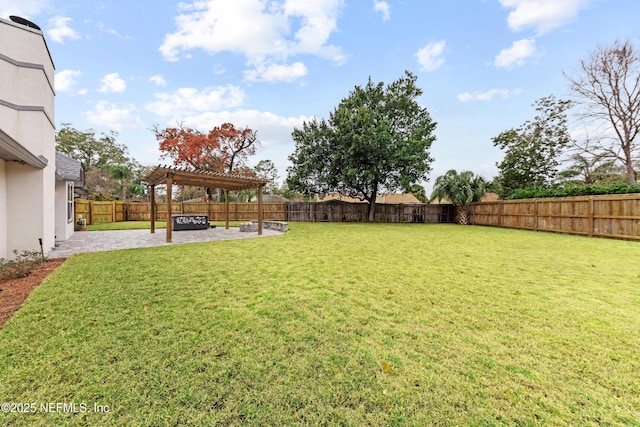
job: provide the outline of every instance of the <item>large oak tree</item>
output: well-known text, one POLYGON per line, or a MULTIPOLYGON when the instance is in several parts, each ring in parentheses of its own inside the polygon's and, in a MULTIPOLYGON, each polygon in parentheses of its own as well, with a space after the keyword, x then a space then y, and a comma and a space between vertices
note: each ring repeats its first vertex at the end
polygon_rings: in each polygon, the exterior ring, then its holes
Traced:
POLYGON ((313 119, 303 123, 302 128, 295 128, 292 135, 296 145, 295 151, 289 158, 292 164, 288 169, 287 185, 290 189, 308 195, 316 194, 339 193, 367 201, 369 205, 368 221, 375 221, 375 203, 377 194, 383 190, 394 191, 400 188, 407 188, 413 183, 427 179, 431 166, 430 147, 435 139, 434 132, 436 125, 425 108, 416 101, 423 91, 416 86, 416 75, 406 71, 404 76, 386 86, 381 82, 376 84, 370 79, 365 87, 356 86, 347 97, 343 99, 326 120, 313 119))

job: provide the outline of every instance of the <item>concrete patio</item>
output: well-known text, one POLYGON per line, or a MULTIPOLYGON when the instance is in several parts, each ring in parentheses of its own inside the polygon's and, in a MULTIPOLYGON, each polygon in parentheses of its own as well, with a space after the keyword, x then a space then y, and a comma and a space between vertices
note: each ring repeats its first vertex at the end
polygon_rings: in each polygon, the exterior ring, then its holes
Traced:
POLYGON ((171 244, 166 242, 166 234, 164 229, 157 229, 155 233, 151 234, 149 229, 131 230, 97 231, 86 231, 76 232, 67 240, 50 252, 49 258, 64 258, 74 254, 116 250, 191 243, 264 237, 281 235, 285 233, 268 229, 264 229, 260 237, 257 232, 240 232, 239 227, 232 227, 227 230, 223 228, 211 228, 203 230, 173 231, 171 244))

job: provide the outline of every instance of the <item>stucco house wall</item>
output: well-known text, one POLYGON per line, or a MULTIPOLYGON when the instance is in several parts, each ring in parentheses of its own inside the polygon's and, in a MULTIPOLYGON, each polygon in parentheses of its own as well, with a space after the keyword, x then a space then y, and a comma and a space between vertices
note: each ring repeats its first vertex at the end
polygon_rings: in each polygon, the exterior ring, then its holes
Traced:
POLYGON ((0 44, 0 123, 0 158, 3 164, 0 169, 0 204, 0 237, 0 257, 12 257, 12 251, 41 250, 48 253, 55 244, 55 174, 54 65, 43 35, 41 31, 4 19, 0 19, 0 39, 12 42, 0 44))

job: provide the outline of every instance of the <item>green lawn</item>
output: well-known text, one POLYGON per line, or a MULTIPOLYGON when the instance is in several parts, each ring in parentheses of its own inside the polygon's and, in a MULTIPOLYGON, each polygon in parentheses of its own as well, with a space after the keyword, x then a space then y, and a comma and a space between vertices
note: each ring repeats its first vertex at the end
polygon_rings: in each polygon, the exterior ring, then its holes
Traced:
POLYGON ((72 257, 30 296, 23 308, 0 331, 0 401, 37 404, 37 414, 0 414, 0 424, 33 425, 408 425, 640 425, 640 247, 639 243, 492 228, 437 225, 292 223, 284 236, 89 254, 72 257), (39 404, 54 402, 109 406, 107 413, 42 413, 39 404))
MULTIPOLYGON (((150 221, 127 221, 125 222, 101 223, 88 225, 87 228, 88 231, 123 230, 140 229, 150 229, 150 221)), ((157 229, 166 228, 166 221, 156 221, 155 226, 157 229)), ((216 225, 218 227, 225 227, 225 221, 210 221, 210 224, 216 225)), ((241 222, 237 221, 230 221, 230 227, 238 227, 241 222)))

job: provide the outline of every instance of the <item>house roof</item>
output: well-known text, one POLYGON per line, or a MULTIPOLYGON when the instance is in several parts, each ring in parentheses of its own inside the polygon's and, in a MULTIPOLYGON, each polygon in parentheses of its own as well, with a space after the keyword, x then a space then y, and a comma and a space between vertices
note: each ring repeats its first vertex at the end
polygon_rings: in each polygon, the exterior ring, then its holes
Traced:
MULTIPOLYGON (((493 192, 488 192, 490 193, 486 193, 481 199, 480 202, 491 202, 499 200, 499 196, 498 194, 493 192)), ((437 198, 432 199, 432 201, 436 201, 440 204, 450 204, 452 203, 450 199, 449 198, 445 196, 440 200, 438 202, 437 198)))
POLYGON ((413 194, 409 193, 405 193, 401 194, 382 194, 383 201, 381 203, 378 199, 376 203, 397 204, 421 204, 420 200, 417 199, 413 194))
POLYGON ((289 201, 290 200, 281 195, 273 194, 266 194, 264 195, 263 196, 263 202, 268 203, 284 203, 289 201))
POLYGON ((367 203, 367 202, 358 198, 343 195, 336 193, 331 193, 333 194, 321 195, 316 196, 316 201, 325 203, 330 202, 334 203, 338 202, 349 203, 367 203))
POLYGON ((84 175, 81 162, 70 157, 60 152, 56 152, 56 176, 59 180, 68 181, 73 181, 76 187, 84 187, 84 175))
MULTIPOLYGON (((407 193, 402 194, 379 194, 376 198, 376 204, 419 204, 421 203, 413 194, 407 193)), ((357 198, 343 195, 335 193, 322 196, 318 196, 316 200, 320 202, 338 202, 353 203, 365 203, 367 202, 357 198)))

